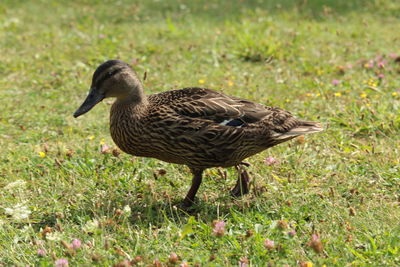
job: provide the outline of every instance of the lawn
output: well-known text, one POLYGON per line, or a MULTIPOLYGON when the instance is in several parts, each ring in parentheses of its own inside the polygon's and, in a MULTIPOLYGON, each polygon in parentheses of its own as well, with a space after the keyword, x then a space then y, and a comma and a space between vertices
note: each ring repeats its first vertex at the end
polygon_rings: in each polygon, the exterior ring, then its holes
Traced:
POLYGON ((400 3, 395 0, 355 1, 337 0, 180 1, 164 0, 134 1, 22 1, 2 0, 0 6, 0 266, 65 266, 67 260, 70 266, 127 266, 135 264, 143 266, 267 266, 395 266, 400 264, 400 3), (103 61, 114 58, 129 62, 144 80, 145 92, 149 94, 178 88, 196 86, 205 87, 268 105, 285 108, 300 118, 322 122, 326 131, 279 145, 250 158, 251 193, 240 199, 233 199, 228 195, 237 177, 235 169, 208 169, 194 209, 188 212, 180 209, 179 205, 189 188, 191 177, 187 167, 117 153, 108 131, 109 110, 112 100, 106 100, 84 116, 74 120, 72 114, 85 98, 95 69, 103 61))

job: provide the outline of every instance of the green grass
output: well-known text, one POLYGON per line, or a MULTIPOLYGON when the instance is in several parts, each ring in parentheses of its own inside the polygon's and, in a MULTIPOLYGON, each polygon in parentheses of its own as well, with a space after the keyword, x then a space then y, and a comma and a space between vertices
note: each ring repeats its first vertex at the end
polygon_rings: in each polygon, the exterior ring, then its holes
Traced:
POLYGON ((67 258, 71 266, 107 266, 140 256, 145 267, 157 258, 166 265, 172 251, 192 266, 235 266, 245 256, 250 266, 285 265, 295 266, 308 261, 317 266, 400 266, 400 138, 400 63, 389 56, 393 53, 400 54, 398 31, 400 24, 400 4, 396 0, 356 1, 288 1, 124 1, 6 1, 0 3, 0 182, 0 266, 52 266, 56 259, 67 258), (108 130, 109 101, 76 120, 71 115, 82 102, 89 87, 91 76, 98 64, 111 57, 130 62, 141 76, 147 71, 146 92, 150 93, 190 86, 203 86, 268 105, 279 106, 304 119, 321 121, 327 127, 323 133, 307 136, 304 142, 294 141, 275 147, 249 159, 252 182, 252 193, 238 200, 231 199, 228 193, 236 179, 235 171, 228 168, 226 180, 214 168, 207 171, 194 213, 188 214, 176 207, 188 189, 191 180, 188 168, 145 158, 133 158, 123 153, 119 157, 99 152, 101 141, 113 146, 108 130), (7 214, 7 209, 22 203, 31 211, 29 218, 18 220, 7 214), (308 244, 314 232, 320 236, 324 250, 317 254, 308 244), (225 236, 214 236, 212 223, 216 220, 226 221, 225 236), (83 246, 75 252, 65 248, 60 241, 69 243, 76 238, 82 240, 83 246), (263 161, 268 155, 277 158, 281 164, 266 166, 263 161), (275 241, 276 249, 267 250, 263 243, 266 238, 275 241), (18 180, 27 182, 13 188, 7 185, 18 180), (279 221, 287 221, 288 229, 278 228, 279 221), (46 251, 44 258, 37 255, 38 248, 46 251), (48 226, 53 231, 45 237, 43 230, 48 226), (379 68, 376 61, 386 61, 384 68, 379 68), (293 238, 287 234, 291 229, 297 230, 293 238), (368 68, 369 60, 375 60, 373 68, 368 68), (121 212, 128 204, 132 212, 121 212), (162 169, 167 171, 164 176, 156 174, 162 169))

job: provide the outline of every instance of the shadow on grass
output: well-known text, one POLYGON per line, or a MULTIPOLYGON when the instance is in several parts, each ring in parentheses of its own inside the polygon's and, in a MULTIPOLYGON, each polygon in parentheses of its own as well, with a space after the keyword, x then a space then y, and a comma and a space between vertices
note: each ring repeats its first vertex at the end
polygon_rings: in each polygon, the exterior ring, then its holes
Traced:
MULTIPOLYGON (((169 222, 180 224, 185 224, 188 218, 192 216, 200 219, 206 223, 210 223, 215 220, 223 218, 228 219, 232 217, 234 213, 243 213, 252 212, 259 203, 254 196, 251 196, 252 200, 248 200, 247 197, 242 198, 233 198, 227 194, 210 201, 196 200, 192 207, 186 208, 182 207, 183 198, 178 198, 172 199, 161 197, 154 199, 148 195, 144 199, 128 201, 127 207, 129 206, 131 214, 128 221, 133 225, 139 225, 159 227, 169 222)), ((98 205, 91 203, 81 204, 78 206, 71 208, 66 216, 72 221, 77 224, 82 224, 82 218, 106 218, 119 220, 122 212, 121 205, 115 204, 111 205, 98 205)), ((42 221, 36 224, 39 228, 47 225, 53 227, 57 222, 56 216, 50 215, 47 217, 43 217, 42 221)), ((117 200, 109 199, 109 203, 117 203, 117 200)))
POLYGON ((202 222, 210 223, 218 219, 232 217, 232 211, 244 213, 253 209, 257 202, 244 202, 239 199, 234 199, 229 196, 224 196, 215 201, 211 201, 207 202, 198 200, 189 208, 183 208, 182 203, 183 199, 178 199, 171 201, 167 200, 156 200, 144 207, 140 205, 130 205, 132 212, 130 219, 131 224, 139 224, 161 226, 167 221, 172 221, 175 223, 185 223, 189 217, 193 216, 197 218, 201 218, 202 222))

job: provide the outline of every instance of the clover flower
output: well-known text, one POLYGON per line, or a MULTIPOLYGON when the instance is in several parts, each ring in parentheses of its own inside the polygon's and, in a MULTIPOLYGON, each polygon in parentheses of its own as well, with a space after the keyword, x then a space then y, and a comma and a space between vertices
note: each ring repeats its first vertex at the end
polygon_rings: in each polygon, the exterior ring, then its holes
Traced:
POLYGON ((82 245, 81 240, 77 239, 74 239, 71 244, 71 247, 76 250, 77 248, 78 250, 81 246, 82 245))
POLYGON ((100 148, 100 150, 101 154, 105 154, 109 153, 110 149, 111 149, 108 145, 104 144, 102 144, 100 148))
POLYGON ((18 203, 20 204, 16 204, 13 208, 3 208, 5 209, 5 213, 11 216, 12 216, 12 218, 18 221, 21 220, 27 219, 31 213, 31 212, 27 206, 25 206, 21 203, 18 203))
POLYGON ((13 189, 21 189, 25 187, 26 183, 26 181, 20 179, 18 180, 17 180, 6 185, 3 189, 6 190, 13 191, 13 189))
POLYGON ((69 265, 69 264, 67 259, 57 259, 55 262, 55 266, 58 267, 68 267, 69 265))
POLYGON ((264 245, 266 249, 271 250, 275 248, 275 243, 274 241, 267 238, 264 242, 264 245))
POLYGON ((332 85, 336 86, 340 84, 340 81, 336 79, 335 79, 333 80, 332 81, 332 85))
POLYGON ((39 248, 37 251, 37 255, 40 257, 45 257, 47 253, 46 252, 44 249, 39 248))
POLYGON ((178 262, 179 260, 179 258, 177 254, 173 252, 170 254, 168 261, 170 261, 168 262, 174 264, 178 262))
POLYGON ((95 230, 99 227, 99 223, 97 219, 92 219, 94 220, 87 221, 85 225, 83 226, 83 230, 88 233, 92 233, 96 231, 95 230))
POLYGON ((296 235, 296 231, 294 230, 292 230, 288 232, 288 234, 290 237, 294 237, 296 235))
POLYGON ((46 240, 55 241, 53 242, 61 241, 63 237, 63 235, 59 232, 50 232, 45 235, 46 239, 46 240))
POLYGON ((264 163, 267 165, 271 165, 278 164, 279 162, 277 159, 271 156, 267 156, 269 157, 265 158, 264 163))
POLYGON ((223 221, 215 221, 213 224, 213 233, 217 236, 223 236, 225 232, 225 222, 223 221))
POLYGON ((123 214, 127 216, 129 216, 131 213, 131 209, 129 205, 125 205, 122 211, 123 214))
POLYGON ((241 257, 239 263, 238 261, 239 267, 247 267, 249 262, 248 258, 246 257, 241 257))

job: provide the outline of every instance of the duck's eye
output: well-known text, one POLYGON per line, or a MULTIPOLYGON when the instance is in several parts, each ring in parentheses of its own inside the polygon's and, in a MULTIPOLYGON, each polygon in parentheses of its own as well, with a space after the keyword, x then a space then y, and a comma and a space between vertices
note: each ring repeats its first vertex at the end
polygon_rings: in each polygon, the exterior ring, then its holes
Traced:
POLYGON ((122 68, 117 68, 119 69, 114 69, 116 70, 106 72, 106 74, 101 78, 97 81, 97 87, 101 87, 102 84, 107 80, 123 70, 122 68))

